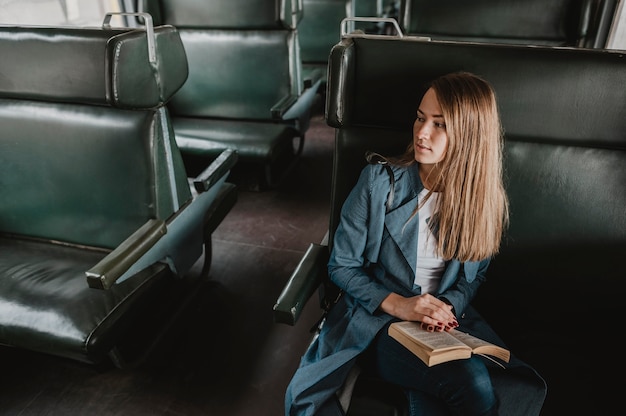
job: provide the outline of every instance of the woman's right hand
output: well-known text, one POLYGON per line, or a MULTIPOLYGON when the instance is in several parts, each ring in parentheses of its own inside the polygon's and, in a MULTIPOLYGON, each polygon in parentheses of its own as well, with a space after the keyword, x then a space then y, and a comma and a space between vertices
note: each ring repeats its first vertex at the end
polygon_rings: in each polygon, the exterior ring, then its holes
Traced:
POLYGON ((452 306, 429 294, 424 294, 406 298, 396 293, 392 293, 385 298, 381 304, 380 309, 385 312, 401 320, 423 322, 422 328, 432 331, 439 330, 437 331, 449 330, 458 326, 458 322, 452 310, 452 306))

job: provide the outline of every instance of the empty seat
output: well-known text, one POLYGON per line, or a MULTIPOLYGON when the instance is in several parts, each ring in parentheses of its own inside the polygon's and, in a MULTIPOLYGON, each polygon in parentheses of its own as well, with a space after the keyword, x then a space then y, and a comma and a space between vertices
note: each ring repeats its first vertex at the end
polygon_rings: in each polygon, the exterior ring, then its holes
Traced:
POLYGON ((399 20, 402 30, 408 35, 426 36, 440 40, 456 40, 497 43, 527 44, 547 46, 604 47, 616 2, 612 0, 561 0, 548 2, 540 0, 475 0, 470 2, 462 0, 448 0, 435 2, 427 0, 402 0, 399 15, 399 20))
POLYGON ((304 74, 317 70, 322 71, 322 93, 325 88, 328 60, 332 47, 341 40, 339 28, 341 22, 345 17, 355 17, 355 1, 351 0, 303 0, 303 17, 298 27, 298 31, 301 48, 301 56, 304 74))
POLYGON ((302 16, 299 2, 267 0, 244 1, 222 0, 208 2, 191 0, 163 0, 145 2, 145 10, 179 29, 189 63, 189 79, 168 105, 172 115, 177 141, 187 165, 191 170, 196 162, 212 158, 227 148, 236 149, 240 160, 233 173, 240 184, 251 189, 262 189, 275 186, 297 160, 301 153, 315 97, 321 81, 321 73, 307 82, 303 79, 297 25, 302 16))
POLYGON ((236 201, 236 187, 224 181, 237 156, 231 151, 223 154, 197 178, 192 192, 165 105, 187 78, 187 63, 178 32, 171 26, 154 27, 148 20, 144 29, 25 27, 0 27, 0 171, 0 325, 0 343, 92 363, 100 362, 108 356, 119 366, 143 357, 201 283, 201 277, 188 274, 207 248, 205 258, 210 259, 210 233, 236 201))

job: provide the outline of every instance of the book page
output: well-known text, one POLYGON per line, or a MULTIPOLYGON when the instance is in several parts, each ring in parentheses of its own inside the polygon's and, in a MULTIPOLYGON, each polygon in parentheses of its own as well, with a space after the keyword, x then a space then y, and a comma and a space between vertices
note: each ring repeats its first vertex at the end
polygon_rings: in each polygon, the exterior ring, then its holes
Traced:
POLYGON ((510 352, 506 349, 466 333, 456 330, 451 330, 450 333, 472 349, 474 353, 487 354, 494 356, 501 359, 506 362, 508 362, 510 358, 510 352))
POLYGON ((449 333, 464 343, 474 349, 481 346, 487 345, 491 346, 493 344, 471 335, 470 334, 453 329, 449 333))
POLYGON ((468 346, 458 339, 445 332, 429 332, 420 328, 420 324, 417 322, 398 322, 391 325, 395 326, 410 337, 416 342, 433 351, 441 351, 461 348, 468 349, 468 346))

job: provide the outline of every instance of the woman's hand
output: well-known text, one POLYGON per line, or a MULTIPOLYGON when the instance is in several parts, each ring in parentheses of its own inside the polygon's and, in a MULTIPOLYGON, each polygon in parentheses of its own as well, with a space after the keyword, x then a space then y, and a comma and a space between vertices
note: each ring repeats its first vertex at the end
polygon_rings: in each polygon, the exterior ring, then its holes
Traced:
POLYGON ((452 311, 452 306, 444 302, 429 294, 424 294, 406 298, 395 293, 392 293, 385 298, 381 304, 380 309, 389 314, 402 320, 422 322, 422 328, 431 331, 447 331, 458 326, 458 322, 452 311))

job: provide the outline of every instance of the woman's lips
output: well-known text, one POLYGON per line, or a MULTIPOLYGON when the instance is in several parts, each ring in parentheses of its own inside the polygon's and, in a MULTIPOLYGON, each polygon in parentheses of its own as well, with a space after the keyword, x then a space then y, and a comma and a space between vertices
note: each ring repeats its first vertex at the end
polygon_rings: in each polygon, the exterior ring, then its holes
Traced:
POLYGON ((431 149, 423 144, 417 143, 416 145, 416 149, 422 151, 430 151, 431 149))

